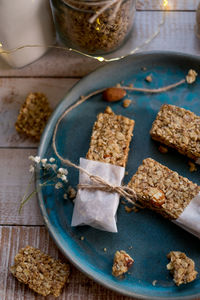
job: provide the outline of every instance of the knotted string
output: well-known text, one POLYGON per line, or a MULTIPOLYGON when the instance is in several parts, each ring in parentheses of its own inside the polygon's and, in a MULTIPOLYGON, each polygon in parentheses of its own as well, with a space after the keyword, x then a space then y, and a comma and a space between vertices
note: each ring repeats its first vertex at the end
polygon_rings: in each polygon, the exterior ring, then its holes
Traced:
POLYGON ((88 22, 92 24, 99 16, 114 5, 115 6, 113 11, 110 16, 109 19, 114 19, 116 15, 119 10, 123 0, 114 0, 96 1, 84 1, 78 0, 80 1, 72 0, 64 0, 64 4, 65 3, 71 7, 76 9, 80 6, 82 5, 88 8, 97 7, 102 7, 99 9, 94 10, 96 11, 90 11, 93 12, 93 16, 89 18, 88 22))
MULTIPOLYGON (((93 175, 83 168, 75 164, 68 159, 61 156, 58 152, 56 145, 56 136, 58 129, 60 123, 67 114, 80 105, 90 98, 106 90, 108 88, 105 88, 94 91, 86 96, 82 96, 78 101, 67 109, 60 117, 56 123, 53 135, 52 141, 52 145, 55 153, 62 163, 77 169, 81 172, 85 173, 93 183, 97 185, 78 184, 78 188, 85 189, 94 189, 101 190, 112 193, 115 192, 126 199, 129 202, 141 208, 142 206, 136 203, 137 199, 137 195, 135 191, 127 186, 115 186, 108 182, 103 179, 103 178, 96 175, 93 175)), ((178 82, 161 88, 155 89, 148 89, 142 88, 128 87, 124 86, 123 89, 142 92, 155 93, 159 93, 167 91, 180 85, 187 81, 183 79, 178 82)))

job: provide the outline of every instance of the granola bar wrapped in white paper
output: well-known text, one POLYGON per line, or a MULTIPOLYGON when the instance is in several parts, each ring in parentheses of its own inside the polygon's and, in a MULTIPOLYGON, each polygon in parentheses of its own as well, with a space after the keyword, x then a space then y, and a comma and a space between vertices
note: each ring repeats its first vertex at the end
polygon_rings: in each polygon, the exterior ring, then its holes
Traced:
MULTIPOLYGON (((104 113, 98 115, 93 127, 89 150, 86 156, 87 159, 80 158, 80 166, 88 171, 90 174, 99 176, 109 183, 115 186, 120 186, 123 178, 128 156, 129 148, 133 132, 135 121, 128 118, 114 113, 109 106, 107 107, 104 113)), ((117 232, 116 219, 116 214, 119 203, 119 195, 116 193, 105 192, 101 190, 82 189, 78 191, 75 201, 75 204, 72 221, 72 226, 83 225, 89 225, 98 229, 113 232, 117 232)), ((93 185, 93 183, 86 174, 80 173, 79 178, 79 183, 93 185)))
POLYGON ((140 202, 146 207, 156 211, 158 213, 169 219, 187 231, 200 238, 200 186, 181 176, 178 173, 171 170, 165 166, 150 158, 146 158, 139 167, 136 173, 128 184, 130 188, 134 189, 140 202))
MULTIPOLYGON (((71 226, 84 225, 89 225, 97 229, 103 230, 111 232, 117 232, 116 218, 116 214, 119 203, 119 198, 120 196, 116 193, 111 193, 96 189, 79 189, 75 201, 75 203, 71 226)), ((120 186, 122 180, 124 176, 125 168, 106 163, 84 159, 85 158, 80 158, 80 167, 86 170, 91 174, 101 177, 105 180, 113 185, 120 186)), ((79 175, 79 183, 82 184, 97 185, 89 178, 87 174, 80 172, 79 175)))

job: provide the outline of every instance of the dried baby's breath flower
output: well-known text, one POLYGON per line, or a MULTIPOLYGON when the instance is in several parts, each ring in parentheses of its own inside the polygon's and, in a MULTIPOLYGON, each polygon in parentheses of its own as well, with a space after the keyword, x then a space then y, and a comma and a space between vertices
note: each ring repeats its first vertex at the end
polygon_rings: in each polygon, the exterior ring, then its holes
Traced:
POLYGON ((36 170, 35 169, 33 165, 30 165, 29 172, 32 173, 36 170))
MULTIPOLYGON (((58 168, 57 164, 50 164, 52 163, 50 162, 55 162, 55 158, 50 158, 49 161, 50 163, 47 163, 49 159, 45 158, 40 158, 39 156, 35 156, 35 157, 31 155, 29 158, 33 163, 34 164, 30 165, 29 172, 31 172, 32 176, 27 189, 23 198, 20 204, 19 212, 20 212, 23 206, 33 195, 37 193, 37 189, 30 193, 28 193, 31 186, 32 181, 34 177, 34 173, 36 168, 42 168, 42 169, 44 173, 41 178, 42 180, 39 185, 39 189, 40 189, 44 186, 50 185, 54 185, 55 183, 55 189, 59 189, 63 187, 63 183, 67 183, 67 176, 66 176, 68 173, 67 169, 62 168, 58 168), (62 181, 58 181, 59 179, 62 181)), ((64 199, 67 199, 67 194, 64 194, 64 199)))
POLYGON ((62 181, 67 182, 67 178, 66 175, 62 174, 64 175, 61 175, 61 179, 62 181))
POLYGON ((45 158, 43 159, 41 159, 41 162, 44 166, 47 162, 47 159, 45 158))
POLYGON ((76 197, 76 190, 70 186, 69 185, 68 192, 69 198, 72 199, 76 197))
POLYGON ((56 172, 56 171, 58 167, 56 164, 52 164, 51 166, 54 171, 56 172))
POLYGON ((40 160, 41 160, 39 156, 35 156, 35 157, 31 155, 30 157, 29 155, 29 159, 34 162, 38 164, 39 162, 40 164, 40 160))
POLYGON ((58 189, 62 188, 63 186, 64 185, 60 182, 58 182, 55 184, 55 188, 58 189))
POLYGON ((58 171, 60 174, 67 175, 68 173, 67 169, 61 168, 59 168, 58 171))

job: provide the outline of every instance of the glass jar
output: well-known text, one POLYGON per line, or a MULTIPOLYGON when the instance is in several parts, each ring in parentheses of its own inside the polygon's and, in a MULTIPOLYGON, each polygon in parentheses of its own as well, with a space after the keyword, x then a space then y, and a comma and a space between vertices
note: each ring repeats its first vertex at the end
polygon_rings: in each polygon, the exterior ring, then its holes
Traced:
POLYGON ((114 51, 125 41, 131 31, 133 24, 136 6, 136 0, 51 0, 51 5, 53 13, 54 21, 60 41, 67 46, 91 55, 104 54, 114 51))

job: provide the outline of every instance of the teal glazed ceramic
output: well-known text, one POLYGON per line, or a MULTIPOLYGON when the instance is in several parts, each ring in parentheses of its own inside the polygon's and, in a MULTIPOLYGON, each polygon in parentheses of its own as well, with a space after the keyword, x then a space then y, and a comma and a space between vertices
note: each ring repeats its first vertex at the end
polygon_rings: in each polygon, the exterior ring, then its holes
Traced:
MULTIPOLYGON (((118 233, 108 233, 85 226, 73 228, 70 226, 72 217, 73 201, 63 199, 64 190, 56 190, 51 185, 42 189, 38 195, 40 207, 47 226, 54 240, 61 251, 73 264, 87 275, 106 287, 123 294, 142 299, 196 299, 200 294, 200 282, 199 277, 192 283, 178 287, 174 284, 171 276, 166 268, 168 262, 166 255, 171 251, 183 251, 196 262, 196 270, 200 273, 200 240, 199 240, 176 225, 153 212, 147 210, 143 210, 137 213, 125 213, 124 205, 120 204, 117 217, 118 233), (116 250, 126 250, 135 262, 129 273, 125 275, 124 279, 116 279, 111 273, 113 257, 116 250), (156 279, 156 285, 151 284, 156 279), (79 239, 84 235, 84 240, 79 239), (103 252, 106 247, 108 252, 103 252)), ((72 88, 58 106, 45 129, 41 142, 38 155, 45 158, 55 157, 52 147, 52 136, 57 120, 66 109, 78 100, 81 95, 86 95, 97 89, 113 86, 120 82, 126 85, 132 84, 136 87, 156 88, 168 85, 183 79, 191 68, 200 73, 200 58, 179 53, 159 52, 153 52, 134 55, 119 61, 107 64, 81 80, 72 88), (145 81, 146 76, 151 74, 153 81, 149 83, 145 81)), ((144 158, 151 157, 164 165, 195 182, 200 185, 200 168, 194 173, 189 173, 188 159, 173 150, 164 155, 158 151, 158 144, 151 139, 149 133, 153 121, 162 104, 167 103, 186 108, 200 115, 200 77, 191 85, 184 84, 168 92, 157 94, 148 94, 136 92, 128 92, 127 98, 132 100, 132 104, 126 109, 122 106, 122 101, 110 104, 114 112, 135 119, 134 136, 131 143, 127 168, 128 174, 123 181, 127 184, 144 158)), ((58 152, 78 165, 80 157, 85 157, 88 149, 93 125, 96 119, 97 114, 104 111, 108 103, 104 102, 101 93, 78 107, 63 119, 59 127, 56 140, 58 152)), ((76 187, 78 180, 78 171, 72 168, 68 168, 69 185, 76 187)), ((41 182, 38 175, 36 182, 38 186, 41 182)))

